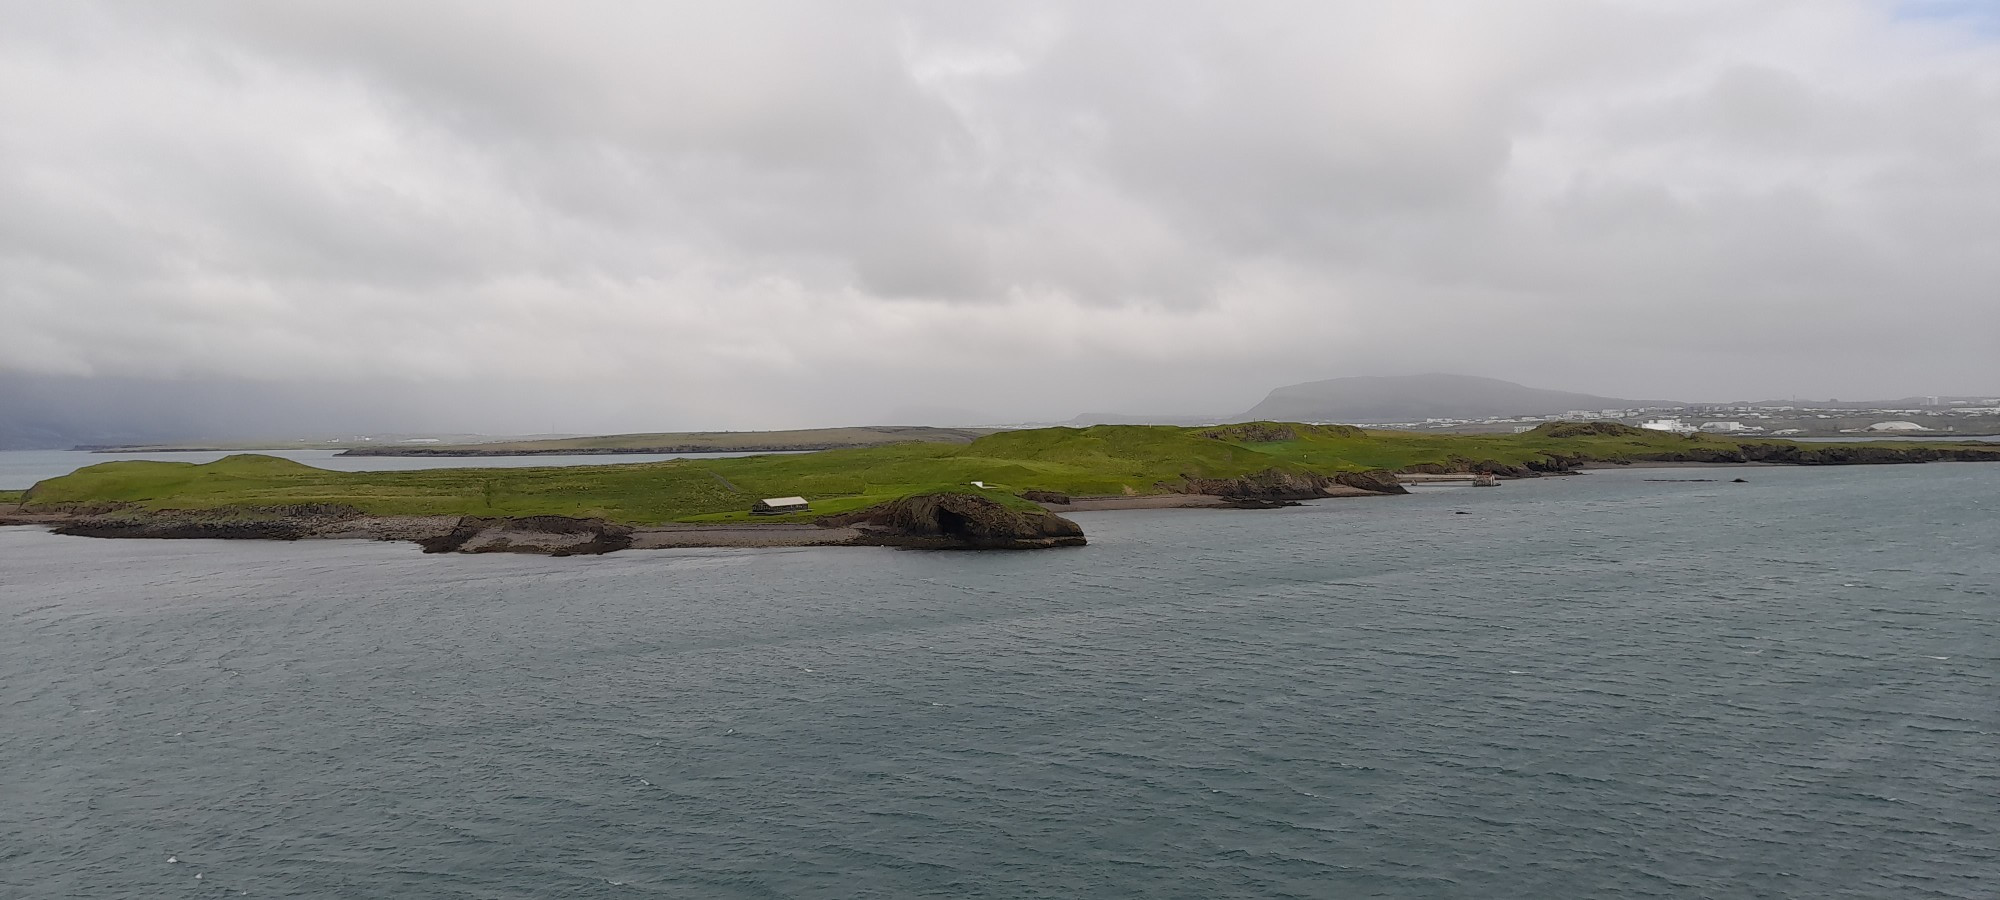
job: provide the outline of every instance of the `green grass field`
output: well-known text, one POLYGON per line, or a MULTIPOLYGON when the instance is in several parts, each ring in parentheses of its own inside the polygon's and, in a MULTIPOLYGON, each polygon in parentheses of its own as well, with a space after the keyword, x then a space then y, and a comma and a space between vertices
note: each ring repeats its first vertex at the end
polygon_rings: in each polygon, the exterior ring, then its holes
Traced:
POLYGON ((993 430, 983 429, 938 428, 919 426, 867 426, 779 431, 645 433, 460 444, 410 445, 371 445, 365 448, 369 453, 442 455, 461 454, 480 455, 618 451, 625 452, 720 452, 775 449, 827 449, 876 446, 913 441, 967 443, 993 430))
POLYGON ((25 492, 18 490, 0 490, 0 504, 15 504, 21 502, 25 492))
POLYGON ((749 506, 759 498, 798 495, 813 503, 810 513, 755 518, 759 521, 805 520, 915 494, 947 490, 978 492, 972 480, 993 486, 986 494, 1007 503, 1021 490, 1040 489, 1086 496, 1169 492, 1186 477, 1235 478, 1269 470, 1320 474, 1467 461, 1521 465, 1555 454, 1605 460, 1635 459, 1691 447, 1729 448, 1747 442, 1708 436, 1686 437, 1663 433, 1577 434, 1556 426, 1516 435, 1452 435, 1366 430, 1345 426, 1264 425, 1212 429, 1163 426, 1106 426, 997 432, 964 444, 919 443, 797 454, 592 466, 342 473, 267 456, 238 454, 213 463, 114 462, 95 465, 33 487, 28 508, 125 503, 153 509, 206 509, 323 503, 344 504, 380 515, 568 515, 634 523, 747 521, 749 506))

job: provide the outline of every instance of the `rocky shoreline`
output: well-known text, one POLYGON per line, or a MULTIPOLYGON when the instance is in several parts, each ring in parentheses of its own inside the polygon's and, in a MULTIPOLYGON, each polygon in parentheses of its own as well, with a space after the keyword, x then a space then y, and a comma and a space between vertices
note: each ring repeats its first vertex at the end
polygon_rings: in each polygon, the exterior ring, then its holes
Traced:
POLYGON ((1077 523, 1047 511, 1016 509, 986 498, 958 493, 911 497, 809 523, 750 523, 738 525, 629 525, 598 519, 548 515, 513 517, 449 516, 375 516, 352 507, 328 504, 200 510, 148 510, 134 506, 111 506, 63 511, 24 511, 18 507, 0 507, 0 525, 40 525, 62 535, 108 538, 262 540, 354 539, 415 542, 427 553, 523 553, 554 556, 599 555, 621 550, 702 547, 874 546, 928 549, 1035 549, 1084 545, 1087 539, 1077 523))
MULTIPOLYGON (((1151 493, 1075 498, 1050 491, 1023 492, 1040 511, 961 492, 919 495, 806 523, 676 524, 646 526, 553 515, 513 517, 371 515, 355 507, 333 504, 156 511, 119 503, 60 509, 0 505, 0 525, 43 525, 59 534, 112 538, 296 540, 341 538, 416 542, 427 552, 595 555, 629 549, 712 547, 874 546, 938 549, 1035 549, 1085 545, 1082 527, 1054 512, 1175 508, 1263 509, 1334 497, 1384 496, 1409 493, 1403 482, 1420 483, 1427 477, 1486 473, 1511 479, 1577 474, 1590 468, 1772 465, 1795 466, 1907 464, 1953 461, 2000 462, 2000 446, 1912 447, 1743 443, 1729 446, 1692 445, 1682 449, 1610 460, 1556 453, 1519 465, 1461 458, 1403 468, 1324 475, 1269 470, 1237 478, 1184 477, 1151 493)), ((1590 422, 1562 426, 1583 434, 1604 427, 1590 422)))

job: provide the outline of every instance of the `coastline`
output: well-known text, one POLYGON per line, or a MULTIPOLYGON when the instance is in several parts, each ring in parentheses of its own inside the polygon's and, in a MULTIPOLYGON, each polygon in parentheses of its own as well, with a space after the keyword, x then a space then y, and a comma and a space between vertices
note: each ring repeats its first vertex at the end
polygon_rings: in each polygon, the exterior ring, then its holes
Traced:
POLYGON ((1267 509, 1322 499, 1407 494, 1411 486, 1479 480, 1536 478, 1615 469, 1915 464, 1950 461, 2000 461, 2000 445, 1809 444, 1675 437, 1601 423, 1556 423, 1508 437, 1445 439, 1336 426, 1263 423, 1207 429, 1127 426, 1017 431, 985 436, 967 445, 920 443, 796 456, 751 456, 628 467, 454 468, 383 474, 333 472, 270 456, 234 455, 210 463, 116 462, 90 466, 0 498, 0 524, 38 525, 66 535, 135 538, 408 540, 431 552, 507 552, 573 555, 685 547, 896 546, 942 549, 1031 549, 1085 544, 1085 534, 1061 513, 1166 509, 1267 509), (755 498, 795 496, 827 501, 820 508, 774 521, 743 521, 739 512, 755 498))
MULTIPOLYGON (((556 516, 505 517, 373 515, 323 508, 283 508, 249 511, 223 509, 205 510, 82 509, 75 511, 32 511, 15 504, 0 504, 0 526, 39 526, 63 535, 109 538, 405 541, 425 546, 428 552, 508 552, 563 556, 599 554, 619 550, 904 546, 935 549, 976 548, 973 544, 930 536, 894 535, 832 518, 818 522, 781 522, 624 524, 556 516), (435 549, 455 533, 470 529, 474 534, 445 549, 435 549)), ((1217 493, 1173 493, 1066 497, 1066 502, 1038 501, 1033 504, 1052 514, 1177 509, 1263 509, 1291 506, 1307 500, 1385 497, 1408 493, 1404 486, 1464 483, 1464 473, 1396 472, 1392 483, 1368 482, 1368 489, 1330 480, 1307 491, 1281 492, 1263 497, 1217 493)), ((1562 471, 1502 474, 1506 481, 1576 474, 1591 470, 1638 468, 1765 468, 1786 463, 1718 463, 1683 461, 1649 461, 1624 464, 1586 462, 1562 471)), ((1063 546, 1057 543, 1034 543, 1021 546, 1063 546)))
MULTIPOLYGON (((462 516, 328 515, 319 510, 273 511, 256 518, 231 517, 226 510, 188 511, 89 510, 74 512, 23 511, 18 504, 0 504, 0 526, 42 527, 67 536, 136 539, 368 540, 410 542, 430 546, 474 522, 481 533, 468 544, 437 552, 504 552, 581 555, 620 550, 874 546, 910 546, 934 549, 977 548, 975 544, 951 540, 925 540, 920 536, 883 534, 882 530, 834 521, 709 524, 675 523, 632 525, 549 516, 486 519, 462 516), (579 548, 609 532, 621 536, 620 546, 601 550, 579 548)), ((1074 497, 1067 503, 1036 503, 1055 518, 1061 513, 1177 509, 1261 509, 1298 504, 1298 500, 1262 501, 1203 494, 1172 493, 1130 496, 1074 497)), ((1348 499, 1392 494, 1330 484, 1324 496, 1301 499, 1348 499)))

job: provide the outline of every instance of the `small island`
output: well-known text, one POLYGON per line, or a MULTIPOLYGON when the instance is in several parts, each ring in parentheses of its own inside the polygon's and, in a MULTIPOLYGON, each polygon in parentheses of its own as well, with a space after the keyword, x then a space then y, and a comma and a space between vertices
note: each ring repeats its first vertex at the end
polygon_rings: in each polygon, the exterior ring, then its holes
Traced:
POLYGON ((759 546, 887 546, 966 549, 1032 549, 1081 545, 1086 535, 1063 511, 1173 507, 1262 508, 1321 498, 1405 494, 1404 482, 1481 475, 1512 479, 1564 474, 1599 465, 1833 465, 2000 461, 2000 446, 1968 443, 1811 443, 1660 432, 1601 422, 1555 422, 1510 435, 1427 434, 1332 425, 1259 422, 1211 427, 1117 425, 1001 431, 966 440, 919 441, 815 452, 593 466, 333 472, 270 456, 243 453, 207 464, 125 461, 90 466, 0 499, 0 524, 42 524, 64 534, 104 537, 277 539, 350 538, 414 541, 430 552, 520 552, 573 556, 636 548, 759 546), (804 509, 752 509, 767 497, 805 500, 804 509))

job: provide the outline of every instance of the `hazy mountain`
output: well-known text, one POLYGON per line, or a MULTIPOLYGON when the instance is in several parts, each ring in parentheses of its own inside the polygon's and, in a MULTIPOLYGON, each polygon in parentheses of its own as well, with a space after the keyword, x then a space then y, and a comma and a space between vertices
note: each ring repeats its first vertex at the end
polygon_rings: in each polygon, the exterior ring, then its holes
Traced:
POLYGON ((1233 420, 1231 416, 1219 415, 1153 415, 1087 412, 1074 417, 1062 424, 1074 427, 1086 427, 1096 425, 1165 425, 1198 426, 1233 420))
POLYGON ((1667 401, 1641 401, 1535 388, 1491 378, 1443 374, 1407 376, 1367 376, 1339 378, 1285 386, 1273 390, 1261 403, 1234 419, 1366 423, 1419 421, 1428 418, 1469 418, 1494 416, 1557 415, 1573 410, 1685 405, 1667 401))

